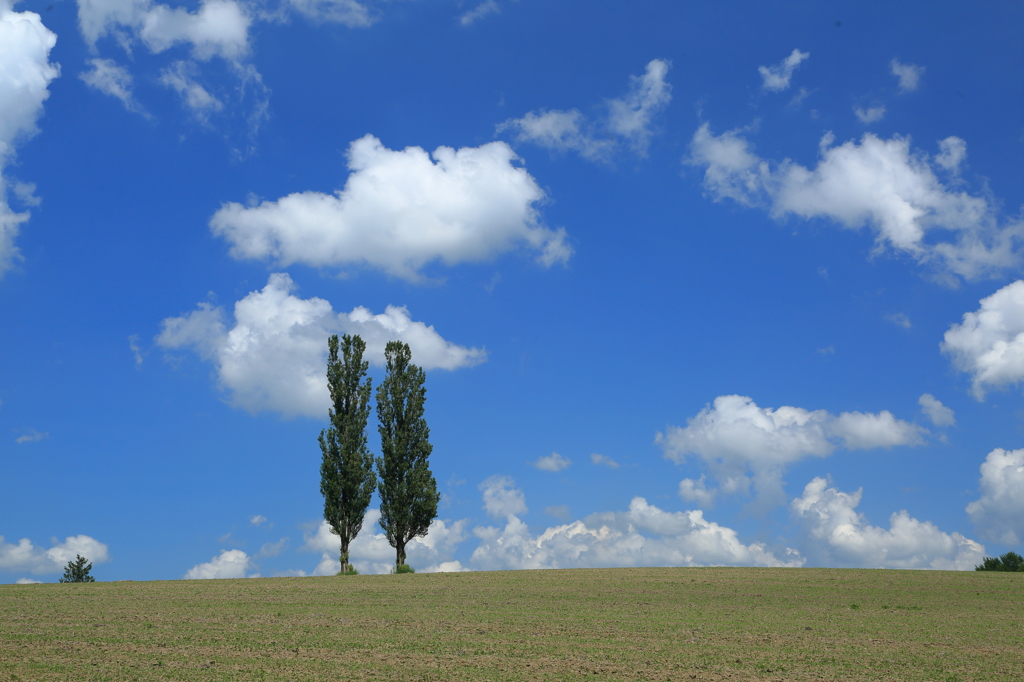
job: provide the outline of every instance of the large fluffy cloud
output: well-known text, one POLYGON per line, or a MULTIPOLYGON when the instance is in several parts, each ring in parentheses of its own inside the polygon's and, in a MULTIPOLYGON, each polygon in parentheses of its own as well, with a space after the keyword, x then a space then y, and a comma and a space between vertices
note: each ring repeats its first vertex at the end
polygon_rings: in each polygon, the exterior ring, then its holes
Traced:
POLYGON ((814 478, 805 488, 802 496, 791 502, 793 513, 801 520, 810 540, 804 550, 812 560, 824 565, 850 567, 922 569, 969 570, 982 561, 985 547, 957 533, 945 533, 929 522, 922 522, 912 517, 904 510, 891 514, 889 530, 869 525, 861 513, 855 512, 863 492, 846 493, 832 487, 822 478, 814 478))
POLYGON ((620 143, 625 143, 636 153, 642 156, 646 155, 653 132, 653 118, 671 102, 671 85, 664 80, 671 65, 667 60, 656 59, 649 62, 643 76, 631 76, 631 87, 624 97, 606 101, 607 115, 596 121, 590 120, 577 109, 531 111, 521 118, 507 120, 497 126, 497 132, 510 131, 519 142, 527 142, 558 151, 573 151, 590 160, 606 160, 620 143))
POLYGON ((955 275, 969 279, 992 276, 1019 264, 1019 243, 1024 234, 1024 223, 1017 219, 1001 224, 994 204, 984 197, 953 189, 936 175, 935 169, 954 175, 953 159, 963 159, 963 154, 950 155, 950 149, 961 148, 946 141, 937 160, 921 152, 911 150, 909 138, 895 136, 887 141, 869 133, 860 140, 835 145, 831 132, 821 140, 818 167, 810 169, 788 159, 778 164, 757 156, 740 130, 714 135, 706 122, 697 130, 691 142, 691 156, 685 161, 705 168, 704 188, 715 201, 728 198, 749 206, 765 206, 775 220, 791 215, 806 219, 825 218, 852 230, 867 226, 875 233, 876 253, 889 249, 909 255, 935 269, 940 276, 953 283, 955 275))
POLYGON ((997 448, 988 454, 985 461, 981 466, 981 497, 967 506, 966 510, 982 538, 1001 544, 1015 546, 1024 542, 1024 449, 1009 451, 997 448))
POLYGON ((811 411, 797 407, 761 408, 747 396, 730 395, 719 397, 694 417, 689 419, 686 427, 671 426, 655 437, 662 446, 666 457, 680 464, 689 456, 695 456, 704 463, 718 483, 717 492, 707 489, 703 481, 684 480, 679 492, 688 500, 708 502, 713 494, 747 493, 753 483, 762 504, 778 504, 785 500, 781 478, 787 465, 807 457, 826 457, 839 447, 851 450, 919 444, 922 440, 922 428, 897 418, 887 411, 876 413, 846 412, 836 415, 823 410, 811 411))
POLYGON ((950 356, 955 367, 971 376, 973 394, 979 400, 983 399, 987 388, 1000 388, 1021 382, 1024 378, 1024 281, 1019 280, 1002 288, 991 295, 981 300, 979 311, 964 313, 962 324, 954 324, 944 335, 944 340, 940 345, 942 351, 950 356))
MULTIPOLYGON (((435 518, 424 537, 413 539, 407 546, 407 563, 420 572, 456 572, 464 570, 460 562, 453 558, 458 545, 466 539, 465 528, 466 520, 450 522, 435 518)), ((380 574, 390 572, 394 567, 396 555, 395 551, 377 525, 380 517, 379 509, 371 509, 366 513, 361 532, 351 544, 349 550, 351 563, 362 573, 380 574)), ((314 575, 331 575, 340 571, 340 539, 332 533, 326 521, 322 521, 313 533, 306 534, 303 550, 321 552, 321 560, 314 571, 314 575)))
POLYGON ((221 554, 213 558, 208 562, 198 564, 189 569, 183 577, 188 580, 195 579, 236 579, 246 577, 246 572, 253 568, 251 560, 243 550, 233 550, 222 550, 221 554))
POLYGON ((36 574, 48 574, 61 573, 69 561, 74 560, 79 554, 94 564, 100 564, 109 560, 108 546, 87 535, 68 536, 63 543, 54 543, 52 547, 45 550, 24 537, 16 544, 8 544, 0 535, 0 571, 15 572, 27 571, 36 574))
POLYGON ((785 559, 779 559, 760 543, 746 545, 740 542, 735 531, 706 520, 702 511, 668 512, 649 504, 643 497, 634 497, 627 511, 599 513, 568 524, 548 528, 536 536, 516 515, 509 516, 504 527, 476 527, 473 532, 480 540, 470 559, 470 567, 481 570, 644 566, 750 565, 761 566, 799 566, 804 562, 797 552, 787 549, 785 559))
POLYGON ((5 166, 13 159, 15 144, 37 133, 36 122, 49 95, 48 84, 59 75, 59 66, 48 61, 50 51, 55 45, 57 36, 43 25, 40 16, 32 12, 13 12, 11 0, 0 0, 0 278, 21 256, 14 242, 21 226, 29 217, 28 211, 16 212, 9 204, 8 189, 11 185, 16 197, 20 195, 23 205, 35 203, 31 195, 28 186, 13 183, 5 174, 5 166))
POLYGON ((370 134, 352 143, 347 154, 351 173, 344 188, 333 195, 312 192, 298 193, 250 207, 228 202, 210 220, 212 232, 230 242, 232 257, 273 260, 284 265, 298 262, 316 266, 368 265, 408 280, 416 281, 424 264, 439 260, 449 265, 487 260, 523 244, 538 253, 537 260, 546 266, 566 261, 571 253, 564 230, 553 231, 542 225, 536 207, 546 196, 526 170, 515 165, 516 155, 506 143, 495 142, 472 148, 439 147, 432 155, 417 146, 392 151, 370 134))
POLYGON ((334 313, 329 302, 319 298, 301 299, 291 293, 297 287, 286 273, 274 273, 263 290, 252 292, 234 305, 234 327, 226 328, 224 309, 204 303, 188 314, 163 320, 157 343, 166 349, 189 348, 216 365, 221 387, 228 391, 231 404, 253 412, 276 411, 288 416, 301 415, 320 417, 326 416, 329 401, 325 374, 326 340, 330 334, 359 334, 366 343, 365 359, 376 365, 384 365, 384 349, 388 341, 399 340, 410 345, 414 362, 425 369, 455 369, 474 365, 486 360, 485 350, 455 345, 445 340, 431 326, 412 320, 404 307, 388 306, 384 313, 375 315, 365 308, 356 306, 350 313, 334 313))

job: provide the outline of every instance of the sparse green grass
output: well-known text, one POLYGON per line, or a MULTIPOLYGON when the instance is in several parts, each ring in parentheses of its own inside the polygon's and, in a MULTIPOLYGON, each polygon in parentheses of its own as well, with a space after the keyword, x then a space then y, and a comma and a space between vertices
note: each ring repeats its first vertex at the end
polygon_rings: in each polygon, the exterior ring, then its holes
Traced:
POLYGON ((24 585, 0 585, 0 680, 655 680, 927 680, 931 681, 1024 680, 1024 574, 1000 573, 793 569, 669 568, 502 572, 237 580, 24 585))

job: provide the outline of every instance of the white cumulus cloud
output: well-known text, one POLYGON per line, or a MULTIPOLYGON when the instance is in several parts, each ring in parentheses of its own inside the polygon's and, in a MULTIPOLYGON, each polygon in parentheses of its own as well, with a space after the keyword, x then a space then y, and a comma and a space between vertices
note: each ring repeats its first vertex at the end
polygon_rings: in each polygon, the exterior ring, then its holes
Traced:
POLYGON ((543 456, 531 464, 536 468, 542 471, 553 472, 558 472, 568 468, 571 464, 571 460, 555 452, 548 456, 543 456))
POLYGON ((979 400, 983 400, 987 388, 1002 388, 1024 381, 1024 281, 1018 280, 1002 288, 980 301, 980 307, 977 311, 965 313, 961 324, 954 324, 945 333, 940 347, 943 352, 950 356, 955 368, 972 376, 972 394, 979 400))
POLYGON ((1024 542, 1024 449, 1009 451, 998 448, 990 452, 981 466, 981 497, 967 506, 966 511, 982 537, 1002 545, 1018 545, 1024 542))
POLYGON ((525 497, 521 490, 514 487, 514 480, 509 477, 496 475, 488 478, 480 484, 479 489, 483 492, 484 509, 488 515, 498 518, 505 518, 509 516, 522 514, 528 511, 525 502, 525 497))
MULTIPOLYGON (((436 519, 431 523, 426 536, 411 540, 406 547, 407 563, 420 572, 457 572, 465 569, 454 558, 455 549, 466 539, 466 519, 453 522, 436 519)), ((379 509, 370 509, 365 515, 361 532, 349 546, 350 562, 363 574, 388 574, 395 566, 396 552, 378 526, 380 515, 379 509)), ((332 533, 326 521, 322 521, 313 532, 306 535, 303 550, 321 553, 321 560, 312 575, 334 575, 340 570, 340 539, 332 533)))
POLYGON ((766 67, 761 65, 758 70, 763 80, 762 86, 765 90, 777 92, 790 88, 790 80, 795 69, 810 56, 809 53, 799 51, 799 49, 794 49, 791 54, 778 64, 766 67))
MULTIPOLYGON (((29 219, 28 211, 16 212, 8 203, 8 184, 12 182, 4 175, 7 165, 13 160, 15 145, 34 135, 37 131, 36 122, 49 95, 48 84, 59 75, 59 65, 48 62, 49 54, 56 42, 57 36, 44 26, 39 15, 32 12, 13 12, 11 0, 0 0, 0 278, 22 258, 15 243, 21 224, 29 219)), ((22 204, 32 205, 33 201, 25 201, 23 196, 22 204)), ((17 191, 19 184, 14 181, 12 189, 17 191)))
POLYGON ((855 511, 863 492, 846 493, 829 486, 824 478, 814 478, 805 488, 802 496, 793 500, 791 506, 795 515, 800 518, 810 541, 804 548, 810 559, 823 565, 849 567, 956 570, 971 570, 983 560, 984 546, 957 533, 944 533, 931 522, 922 522, 912 517, 904 510, 891 514, 889 530, 869 525, 863 515, 855 511))
POLYGON ((654 59, 647 66, 642 76, 631 76, 630 88, 624 97, 607 100, 607 115, 592 121, 582 114, 578 109, 529 111, 523 118, 507 120, 496 127, 497 132, 513 132, 517 141, 530 143, 557 151, 573 151, 590 160, 606 160, 620 143, 627 144, 637 155, 646 156, 654 129, 654 117, 666 108, 671 100, 671 86, 665 79, 671 64, 668 60, 654 59))
MULTIPOLYGON (((714 135, 706 122, 696 131, 687 163, 705 168, 704 188, 716 202, 728 198, 747 206, 763 206, 776 221, 791 215, 806 219, 825 218, 851 230, 867 226, 875 233, 875 254, 894 249, 932 267, 952 284, 957 276, 969 279, 994 276, 1020 263, 1019 243, 1024 236, 1024 223, 1018 219, 1000 222, 996 205, 987 198, 955 190, 935 176, 932 159, 922 152, 911 151, 909 139, 896 135, 887 141, 867 132, 861 140, 835 145, 831 132, 821 138, 819 163, 813 170, 787 159, 779 164, 756 156, 740 130, 714 135)), ((940 155, 942 165, 952 163, 950 154, 966 154, 965 147, 954 153, 947 139, 940 155)))
POLYGON ((28 538, 22 538, 16 545, 5 542, 3 536, 0 536, 0 571, 20 572, 25 571, 37 574, 47 574, 62 573, 68 562, 74 560, 79 554, 94 564, 100 564, 109 560, 108 546, 87 535, 68 536, 63 543, 54 542, 52 548, 46 549, 33 544, 28 538))
MULTIPOLYGON (((694 417, 687 420, 687 427, 671 426, 656 436, 656 442, 662 446, 666 457, 677 463, 683 463, 690 455, 700 460, 719 484, 714 494, 748 493, 752 483, 763 504, 778 504, 785 500, 781 478, 787 466, 806 457, 827 457, 838 447, 850 450, 920 444, 922 439, 920 426, 895 418, 888 410, 877 413, 847 412, 835 415, 823 410, 811 411, 797 407, 761 408, 747 396, 728 395, 718 397, 694 417)), ((686 499, 707 504, 712 493, 701 481, 691 481, 680 486, 680 493, 686 499)))
POLYGON ((925 67, 912 64, 905 64, 894 58, 890 63, 890 67, 891 73, 899 79, 899 89, 903 92, 908 92, 916 89, 925 70, 925 67))
POLYGON ((936 427, 951 426, 955 424, 955 418, 954 411, 950 408, 944 405, 930 393, 920 395, 919 402, 922 412, 936 427))
POLYGON ((735 531, 706 520, 702 511, 668 512, 649 504, 643 497, 634 497, 628 511, 599 513, 568 524, 550 527, 535 536, 517 516, 509 516, 504 527, 477 527, 472 531, 480 541, 470 560, 471 568, 485 570, 597 567, 734 565, 761 566, 800 566, 804 560, 791 549, 781 561, 761 543, 746 545, 740 542, 735 531))
POLYGON ((375 315, 365 308, 356 306, 350 313, 335 313, 328 301, 319 298, 301 299, 291 293, 297 287, 286 273, 274 273, 263 290, 252 292, 234 305, 234 327, 226 327, 224 309, 204 303, 188 314, 164 319, 156 343, 166 349, 189 348, 216 366, 220 386, 229 393, 229 403, 252 412, 273 411, 289 416, 325 417, 329 404, 325 372, 327 339, 332 334, 359 334, 366 344, 364 359, 377 366, 384 365, 384 350, 388 341, 399 340, 410 346, 414 363, 425 369, 454 369, 472 366, 486 360, 485 350, 455 345, 445 340, 430 326, 411 319, 405 307, 388 306, 384 313, 375 315))
POLYGON ((252 561, 243 550, 235 549, 231 550, 222 550, 220 555, 212 558, 209 562, 197 564, 187 571, 183 577, 188 580, 197 579, 237 579, 246 577, 246 572, 253 568, 252 561))
POLYGON ((333 195, 312 192, 298 193, 250 207, 228 202, 209 221, 214 234, 228 240, 232 257, 243 259, 272 259, 283 265, 299 262, 314 266, 367 265, 411 281, 420 280, 423 266, 438 259, 448 265, 489 260, 522 244, 537 252, 537 260, 546 267, 567 260, 571 253, 564 229, 554 231, 542 225, 536 206, 546 196, 526 170, 513 164, 518 157, 506 143, 494 142, 474 148, 439 147, 432 155, 417 146, 392 151, 370 134, 351 143, 348 153, 350 175, 344 188, 333 195))

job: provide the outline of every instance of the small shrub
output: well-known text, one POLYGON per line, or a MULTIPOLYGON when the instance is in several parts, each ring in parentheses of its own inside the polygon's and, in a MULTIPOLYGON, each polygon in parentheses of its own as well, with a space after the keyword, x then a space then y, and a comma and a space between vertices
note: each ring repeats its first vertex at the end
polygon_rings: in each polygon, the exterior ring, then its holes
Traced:
POLYGON ((340 571, 336 574, 339 576, 348 575, 359 575, 358 571, 355 567, 350 564, 348 570, 340 571))
POLYGON ((93 564, 85 558, 76 554, 76 559, 69 561, 65 569, 64 575, 59 580, 60 583, 86 582, 95 582, 95 578, 89 574, 93 564))
POLYGON ((415 573, 415 569, 407 564, 401 564, 396 567, 394 571, 395 574, 407 574, 415 573))

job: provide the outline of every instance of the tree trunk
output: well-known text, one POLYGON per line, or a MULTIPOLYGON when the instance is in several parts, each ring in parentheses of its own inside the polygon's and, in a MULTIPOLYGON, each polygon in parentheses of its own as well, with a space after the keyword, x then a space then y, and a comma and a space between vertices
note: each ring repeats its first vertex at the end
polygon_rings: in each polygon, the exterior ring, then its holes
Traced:
POLYGON ((396 560, 396 568, 406 563, 405 543, 400 542, 396 544, 397 555, 396 560))
POLYGON ((350 571, 349 558, 348 543, 342 538, 340 554, 341 574, 346 574, 350 571))

